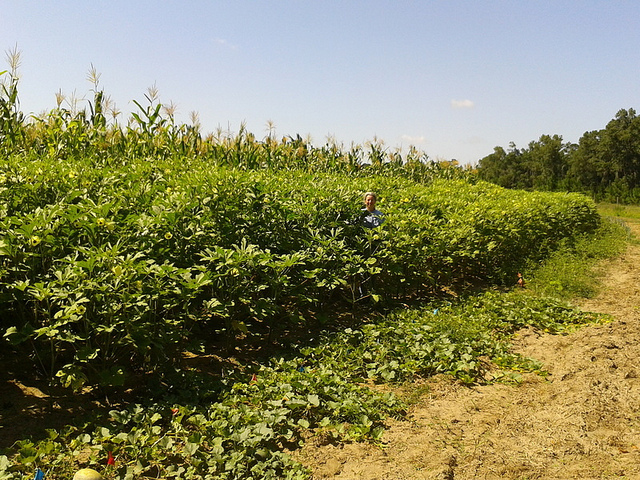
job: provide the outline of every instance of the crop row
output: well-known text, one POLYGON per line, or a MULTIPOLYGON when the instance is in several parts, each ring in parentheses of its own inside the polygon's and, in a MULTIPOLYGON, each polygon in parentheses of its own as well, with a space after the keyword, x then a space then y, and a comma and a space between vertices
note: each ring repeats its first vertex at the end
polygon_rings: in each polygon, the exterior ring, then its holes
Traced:
POLYGON ((464 281, 510 282, 527 262, 537 261, 562 240, 594 229, 599 220, 592 203, 580 195, 510 192, 488 184, 441 180, 425 186, 403 178, 380 176, 354 178, 339 174, 315 174, 295 171, 249 171, 212 166, 196 157, 167 162, 127 159, 61 161, 13 156, 0 165, 0 305, 6 337, 16 345, 32 345, 41 368, 51 376, 58 375, 64 384, 80 387, 85 381, 107 383, 120 382, 131 365, 157 369, 178 355, 187 342, 207 332, 251 331, 257 323, 273 326, 303 318, 306 312, 342 303, 352 305, 365 298, 381 300, 432 291, 464 281), (359 223, 362 192, 377 189, 387 221, 375 230, 364 229, 359 223))

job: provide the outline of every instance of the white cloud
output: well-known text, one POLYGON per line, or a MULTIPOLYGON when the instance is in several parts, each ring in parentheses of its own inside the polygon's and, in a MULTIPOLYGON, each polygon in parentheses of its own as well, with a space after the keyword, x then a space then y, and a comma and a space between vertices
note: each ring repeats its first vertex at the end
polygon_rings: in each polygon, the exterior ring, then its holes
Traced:
POLYGON ((461 100, 457 100, 453 99, 455 100, 451 100, 451 107, 455 109, 465 109, 474 108, 475 105, 473 101, 467 99, 461 100))
POLYGON ((420 145, 426 143, 426 140, 424 136, 412 136, 404 134, 401 137, 402 141, 414 145, 420 145))
POLYGON ((215 44, 219 45, 219 46, 227 48, 232 50, 236 50, 238 47, 235 45, 228 42, 227 40, 219 38, 215 38, 217 39, 214 39, 215 44))

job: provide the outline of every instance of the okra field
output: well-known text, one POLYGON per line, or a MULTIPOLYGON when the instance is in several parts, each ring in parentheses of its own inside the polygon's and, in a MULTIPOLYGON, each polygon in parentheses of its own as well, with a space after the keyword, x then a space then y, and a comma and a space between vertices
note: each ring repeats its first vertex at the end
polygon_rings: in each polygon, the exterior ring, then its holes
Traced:
POLYGON ((109 478, 268 479, 307 479, 310 473, 288 455, 310 435, 324 435, 332 441, 381 441, 385 419, 404 416, 407 404, 393 392, 398 385, 437 374, 451 374, 464 384, 515 380, 518 371, 542 371, 540 364, 509 352, 509 337, 527 325, 554 333, 602 318, 572 309, 561 301, 513 289, 518 272, 531 272, 553 253, 607 227, 590 199, 578 194, 512 191, 478 180, 472 171, 448 162, 433 162, 423 152, 393 153, 377 142, 345 148, 330 142, 317 148, 297 135, 276 139, 272 134, 260 139, 242 128, 236 134, 202 134, 198 124, 179 124, 151 90, 126 125, 111 115, 94 71, 92 97, 83 111, 66 108, 63 101, 49 113, 28 117, 19 110, 17 74, 4 71, 0 102, 0 304, 1 358, 49 384, 113 399, 125 392, 135 400, 87 413, 66 427, 30 433, 11 443, 0 444, 0 480, 24 478, 40 469, 48 479, 70 478, 77 469, 90 466, 109 478), (363 193, 376 190, 386 221, 377 229, 364 229, 360 222, 363 193), (212 371, 191 366, 184 358, 197 357, 221 359, 222 368, 212 371))

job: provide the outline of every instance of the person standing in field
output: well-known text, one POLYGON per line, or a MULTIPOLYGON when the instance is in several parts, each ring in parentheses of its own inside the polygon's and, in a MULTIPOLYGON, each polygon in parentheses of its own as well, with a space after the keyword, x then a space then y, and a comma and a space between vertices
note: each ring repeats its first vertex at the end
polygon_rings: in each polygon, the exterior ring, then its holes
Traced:
POLYGON ((380 226, 384 221, 384 216, 382 212, 376 209, 377 197, 376 193, 372 192, 367 192, 364 196, 364 204, 365 206, 362 210, 362 223, 365 228, 374 228, 380 226))
MULTIPOLYGON (((385 221, 383 213, 376 209, 377 197, 376 192, 366 192, 363 199, 364 203, 364 208, 362 209, 361 222, 362 226, 368 229, 378 228, 385 221)), ((358 294, 361 299, 369 297, 369 293, 374 287, 375 275, 361 273, 356 276, 357 290, 358 294)), ((380 245, 380 242, 375 234, 376 240, 369 235, 365 248, 364 254, 366 258, 372 257, 380 245)))

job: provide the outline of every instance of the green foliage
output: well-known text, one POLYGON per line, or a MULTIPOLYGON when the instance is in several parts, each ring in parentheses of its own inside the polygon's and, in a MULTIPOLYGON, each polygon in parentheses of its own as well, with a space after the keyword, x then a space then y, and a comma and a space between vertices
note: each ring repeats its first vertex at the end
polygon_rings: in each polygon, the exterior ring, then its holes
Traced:
POLYGON ((528 285, 537 292, 542 295, 565 299, 580 297, 585 298, 591 298, 597 293, 599 285, 598 276, 592 274, 597 262, 620 255, 623 251, 629 239, 629 231, 623 224, 612 221, 605 221, 593 235, 577 237, 570 241, 566 241, 541 265, 533 269, 528 285))
POLYGON ((640 166, 640 119, 634 109, 623 110, 619 111, 603 130, 588 132, 581 138, 575 154, 571 159, 569 175, 573 177, 599 200, 608 199, 615 202, 636 203, 640 200, 640 175, 638 174, 640 166))
POLYGON ((554 333, 601 317, 578 312, 561 303, 516 293, 488 293, 454 303, 397 312, 377 322, 336 333, 324 333, 315 346, 302 346, 289 360, 275 359, 253 372, 241 367, 227 377, 214 402, 207 401, 196 385, 209 388, 192 377, 176 386, 183 401, 134 405, 88 423, 50 432, 49 438, 39 441, 24 439, 0 457, 0 477, 8 479, 21 478, 40 467, 50 476, 69 476, 80 467, 95 467, 111 478, 122 479, 153 476, 157 478, 216 479, 308 478, 308 472, 282 451, 300 446, 307 430, 340 441, 380 441, 384 432, 384 420, 390 416, 402 416, 405 408, 395 395, 366 388, 365 378, 382 383, 395 383, 439 373, 451 374, 468 383, 486 381, 487 363, 491 359, 508 372, 538 371, 541 366, 530 360, 509 353, 508 338, 514 332, 528 325, 554 333), (110 451, 116 464, 103 467, 110 451))
POLYGON ((587 193, 598 201, 607 201, 619 203, 640 203, 640 119, 633 108, 620 110, 604 129, 584 133, 577 144, 563 143, 560 136, 543 135, 538 142, 531 142, 527 148, 519 149, 512 143, 508 151, 501 147, 496 147, 493 153, 479 160, 478 173, 479 177, 507 188, 532 189, 544 191, 562 191, 567 190, 587 193))
POLYGON ((20 53, 15 49, 7 53, 7 58, 10 65, 10 70, 0 72, 0 152, 14 148, 18 149, 21 148, 24 135, 24 115, 20 112, 18 94, 18 84, 19 82, 18 69, 20 62, 20 53))
POLYGON ((364 179, 339 173, 319 175, 294 170, 278 171, 214 167, 198 157, 149 162, 146 158, 69 158, 65 161, 16 154, 0 163, 0 245, 3 324, 6 339, 18 347, 29 347, 46 375, 76 389, 85 384, 120 382, 134 369, 165 370, 189 343, 206 332, 248 333, 286 318, 301 318, 308 309, 351 307, 367 298, 378 300, 399 298, 478 280, 508 285, 527 262, 541 260, 564 239, 593 230, 599 221, 594 205, 582 196, 511 192, 485 183, 474 184, 458 180, 434 180, 427 186, 402 177, 372 175, 365 182, 384 194, 380 200, 388 220, 377 230, 361 228, 359 206, 364 179))
MULTIPOLYGON (((282 452, 298 445, 309 428, 337 440, 380 440, 385 417, 403 414, 403 404, 393 395, 365 388, 366 381, 398 382, 442 372, 469 383, 486 381, 488 359, 507 369, 539 369, 533 362, 508 353, 508 335, 527 324, 553 332, 590 319, 558 303, 519 295, 486 294, 463 302, 395 313, 380 321, 320 335, 320 343, 301 345, 288 356, 259 366, 240 366, 215 385, 193 372, 175 367, 184 350, 201 348, 222 336, 247 338, 305 321, 308 313, 345 312, 368 300, 382 307, 471 284, 512 285, 518 272, 597 228, 600 222, 594 203, 580 195, 512 192, 478 180, 454 162, 433 162, 412 147, 404 157, 376 141, 346 150, 332 142, 316 148, 299 136, 258 140, 242 127, 236 135, 202 136, 195 116, 192 125, 176 124, 171 107, 160 104, 156 88, 151 88, 126 126, 118 124, 117 112, 99 86, 99 74, 90 70, 93 99, 83 111, 59 98, 57 109, 26 122, 18 107, 18 55, 11 54, 11 70, 0 74, 0 325, 5 346, 27 363, 33 359, 44 376, 76 391, 87 385, 119 386, 136 372, 171 384, 171 393, 50 434, 46 440, 24 439, 0 457, 0 479, 24 478, 40 466, 52 478, 70 477, 79 466, 99 466, 112 451, 117 461, 104 472, 111 478, 306 478, 307 472, 282 452), (387 221, 380 227, 369 231, 360 224, 362 193, 376 189, 387 221)), ((546 179, 557 168, 559 141, 555 136, 530 147, 549 158, 539 178, 546 179)))
POLYGON ((564 188, 564 178, 568 169, 568 159, 576 147, 569 143, 563 143, 562 137, 555 135, 544 135, 536 142, 530 142, 528 148, 518 149, 513 142, 507 152, 501 147, 496 147, 493 153, 480 160, 478 168, 478 176, 483 179, 507 188, 512 188, 545 191, 552 191, 564 188))
POLYGON ((602 217, 610 217, 614 219, 624 220, 626 222, 634 222, 640 220, 640 206, 636 205, 610 204, 611 203, 598 203, 598 211, 602 217))
POLYGON ((467 384, 488 380, 487 360, 491 360, 506 368, 524 368, 528 361, 509 353, 508 337, 519 329, 530 326, 549 332, 557 333, 572 325, 580 324, 587 320, 597 320, 596 316, 580 313, 556 301, 536 298, 518 293, 502 294, 489 292, 454 304, 434 305, 419 309, 396 312, 377 323, 368 324, 359 329, 348 328, 343 332, 330 335, 321 341, 321 346, 302 350, 312 364, 317 361, 333 363, 335 369, 342 369, 344 375, 353 375, 356 380, 367 379, 382 382, 406 382, 418 377, 426 377, 440 373, 450 374, 467 384))

